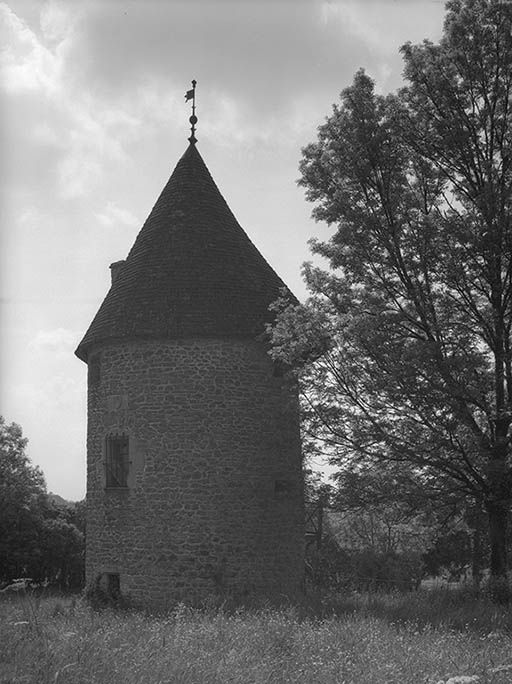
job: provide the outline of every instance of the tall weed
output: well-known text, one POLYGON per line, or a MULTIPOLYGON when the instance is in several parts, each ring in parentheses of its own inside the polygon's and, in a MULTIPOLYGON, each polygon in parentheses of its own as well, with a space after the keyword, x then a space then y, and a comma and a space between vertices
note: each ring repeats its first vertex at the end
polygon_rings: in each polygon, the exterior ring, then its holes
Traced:
POLYGON ((504 610, 482 603, 476 607, 464 596, 420 592, 403 597, 387 595, 316 596, 295 604, 254 601, 254 606, 219 605, 213 600, 201 609, 181 604, 161 616, 111 609, 96 612, 85 602, 54 597, 42 599, 33 618, 22 597, 3 596, 0 602, 0 682, 38 684, 104 684, 217 684, 235 683, 252 684, 275 683, 320 684, 444 683, 454 676, 478 676, 480 683, 506 684, 512 680, 512 642, 509 617, 504 610))

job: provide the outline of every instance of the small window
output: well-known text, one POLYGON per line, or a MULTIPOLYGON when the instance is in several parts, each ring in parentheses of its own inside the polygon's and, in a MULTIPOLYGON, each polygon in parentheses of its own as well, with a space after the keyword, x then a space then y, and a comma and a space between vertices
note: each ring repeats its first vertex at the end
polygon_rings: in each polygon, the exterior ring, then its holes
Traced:
POLYGON ((107 592, 110 597, 115 599, 120 597, 120 575, 118 574, 109 573, 106 575, 107 587, 107 592))
POLYGON ((129 438, 126 436, 111 435, 106 438, 106 488, 126 488, 128 484, 129 458, 129 438))
POLYGON ((100 359, 99 355, 95 355, 89 359, 88 364, 88 382, 89 386, 95 386, 99 384, 100 380, 100 359))

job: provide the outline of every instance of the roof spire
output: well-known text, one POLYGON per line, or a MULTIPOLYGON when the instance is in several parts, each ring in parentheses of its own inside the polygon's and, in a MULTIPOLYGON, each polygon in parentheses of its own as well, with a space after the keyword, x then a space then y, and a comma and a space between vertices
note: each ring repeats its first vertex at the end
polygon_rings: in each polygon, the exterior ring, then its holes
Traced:
POLYGON ((188 90, 185 95, 185 101, 192 99, 192 114, 189 119, 189 121, 191 124, 191 135, 188 139, 191 144, 196 144, 197 140, 195 136, 195 126, 198 120, 195 114, 195 96, 196 80, 192 80, 192 89, 188 90))

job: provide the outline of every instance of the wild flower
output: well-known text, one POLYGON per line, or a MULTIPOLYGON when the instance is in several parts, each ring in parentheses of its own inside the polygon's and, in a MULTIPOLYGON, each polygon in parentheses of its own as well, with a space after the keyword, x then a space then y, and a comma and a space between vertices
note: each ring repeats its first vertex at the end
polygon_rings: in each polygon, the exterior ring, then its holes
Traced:
MULTIPOLYGON (((375 615, 365 610, 337 614, 331 609, 329 617, 306 617, 296 608, 227 611, 218 607, 199 609, 182 604, 166 615, 158 617, 107 608, 101 612, 93 610, 82 601, 73 605, 66 597, 43 599, 38 612, 39 632, 28 625, 13 625, 25 620, 20 600, 7 599, 0 601, 0 681, 52 682, 58 684, 77 684, 88 681, 107 681, 111 684, 163 683, 175 681, 185 684, 241 682, 279 682, 337 684, 344 682, 359 684, 424 681, 427 673, 430 684, 474 684, 492 677, 510 678, 511 639, 506 632, 506 613, 495 616, 495 628, 503 633, 502 639, 481 639, 477 629, 463 627, 459 630, 433 624, 422 625, 418 620, 401 620, 396 613, 399 597, 386 601, 387 616, 380 603, 374 602, 375 615), (444 675, 455 670, 472 675, 444 675)), ((429 608, 427 595, 424 600, 426 615, 429 608)), ((467 615, 461 625, 469 623, 467 615)))

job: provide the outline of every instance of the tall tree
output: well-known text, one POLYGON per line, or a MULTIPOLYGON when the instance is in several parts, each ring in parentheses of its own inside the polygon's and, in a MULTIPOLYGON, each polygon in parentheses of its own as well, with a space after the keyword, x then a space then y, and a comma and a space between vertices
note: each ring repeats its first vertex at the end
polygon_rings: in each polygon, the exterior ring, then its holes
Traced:
POLYGON ((15 578, 29 577, 38 582, 58 583, 63 589, 79 589, 83 583, 84 551, 84 538, 83 503, 57 506, 46 493, 46 485, 42 471, 31 463, 26 451, 27 439, 23 437, 21 427, 15 423, 7 424, 0 415, 0 584, 6 584, 15 578))
POLYGON ((487 510, 491 548, 491 575, 497 580, 507 577, 506 530, 512 495, 512 475, 509 437, 512 418, 512 64, 512 4, 491 0, 449 0, 442 41, 403 46, 407 87, 386 97, 375 94, 373 81, 361 70, 319 130, 318 141, 304 148, 301 172, 307 198, 316 203, 313 217, 338 227, 328 242, 312 241, 312 252, 330 260, 330 271, 305 265, 306 280, 313 295, 306 307, 283 306, 273 333, 274 356, 290 363, 305 362, 303 382, 308 431, 344 463, 358 459, 407 463, 430 491, 472 497, 487 510))
POLYGON ((32 564, 39 547, 39 526, 41 519, 41 500, 46 496, 46 486, 42 472, 38 467, 31 464, 25 452, 27 441, 23 436, 21 427, 15 423, 7 424, 2 416, 0 416, 0 581, 6 581, 24 575, 32 564))

